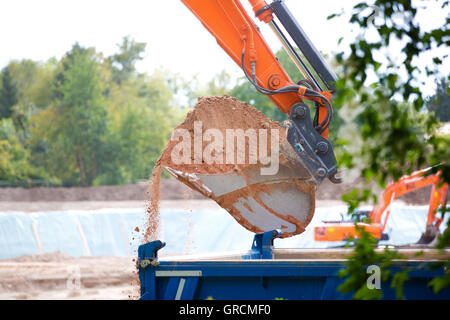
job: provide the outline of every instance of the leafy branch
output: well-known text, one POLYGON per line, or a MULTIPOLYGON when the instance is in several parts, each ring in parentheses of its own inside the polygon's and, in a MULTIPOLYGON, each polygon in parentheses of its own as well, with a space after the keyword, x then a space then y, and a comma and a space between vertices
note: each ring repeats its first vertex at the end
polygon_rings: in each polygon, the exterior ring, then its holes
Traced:
MULTIPOLYGON (((372 5, 362 2, 354 6, 349 22, 358 28, 358 33, 349 46, 350 51, 337 54, 337 60, 342 66, 342 75, 336 85, 336 98, 335 102, 340 110, 339 115, 345 121, 340 129, 338 143, 340 147, 337 153, 341 168, 346 168, 347 179, 359 176, 363 177, 365 182, 361 188, 344 196, 343 200, 349 205, 350 214, 364 201, 375 200, 374 184, 383 189, 389 179, 397 180, 404 175, 427 166, 441 165, 432 172, 441 171, 442 183, 450 183, 450 137, 438 135, 439 122, 433 115, 426 112, 426 98, 422 92, 425 80, 440 77, 439 67, 447 56, 439 53, 438 48, 449 47, 450 37, 448 28, 450 17, 446 18, 444 26, 425 31, 417 21, 418 12, 424 9, 413 5, 412 0, 375 0, 372 5), (416 62, 428 55, 432 56, 431 64, 422 70, 416 62), (391 48, 395 42, 396 50, 391 48), (370 41, 367 35, 370 31, 370 41)), ((379 254, 375 250, 377 243, 365 230, 359 229, 359 236, 355 244, 354 251, 341 275, 348 278, 340 288, 344 292, 355 291, 354 299, 380 298, 383 293, 367 291, 366 283, 367 277, 364 266, 368 264, 378 264, 388 266, 399 253, 389 250, 379 254)), ((407 270, 392 276, 391 285, 397 288, 397 297, 402 297, 402 285, 407 279, 407 270)), ((433 279, 431 283, 436 292, 450 284, 448 271, 444 277, 433 279)), ((450 245, 449 227, 439 239, 439 249, 450 245)), ((448 1, 433 1, 443 8, 448 7, 448 1)), ((389 270, 385 270, 382 275, 385 282, 389 277, 389 270)), ((429 2, 419 0, 419 5, 425 4, 425 11, 429 2)), ((342 14, 333 14, 328 19, 338 18, 342 14)))

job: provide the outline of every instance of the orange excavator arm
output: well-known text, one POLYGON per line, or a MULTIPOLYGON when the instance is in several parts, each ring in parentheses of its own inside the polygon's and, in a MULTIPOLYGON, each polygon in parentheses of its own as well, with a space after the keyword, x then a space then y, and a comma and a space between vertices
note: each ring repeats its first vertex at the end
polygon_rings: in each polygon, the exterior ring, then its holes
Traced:
POLYGON ((281 0, 274 1, 270 6, 263 0, 248 0, 252 6, 255 13, 261 21, 270 25, 282 42, 294 62, 305 77, 299 84, 292 81, 267 44, 255 23, 251 19, 239 0, 181 0, 193 13, 216 39, 218 43, 223 49, 243 70, 248 79, 260 93, 267 95, 282 112, 289 114, 295 105, 306 99, 314 101, 316 105, 316 113, 315 128, 324 138, 328 138, 328 127, 330 123, 332 114, 331 105, 332 94, 322 88, 318 76, 331 92, 336 77, 328 67, 281 0), (308 61, 314 68, 316 75, 310 70, 284 34, 282 30, 275 21, 274 15, 276 15, 291 36, 296 42, 308 61))
POLYGON ((340 183, 342 179, 338 177, 336 160, 332 146, 328 140, 328 131, 333 112, 331 103, 336 77, 286 6, 283 0, 274 0, 269 4, 264 0, 248 0, 257 18, 271 27, 304 77, 297 82, 292 81, 264 39, 258 27, 249 16, 239 0, 181 0, 215 38, 220 47, 239 65, 248 80, 260 93, 268 96, 280 110, 289 115, 290 125, 287 134, 287 139, 302 164, 306 168, 317 185, 327 178, 334 183, 340 183), (302 102, 306 99, 313 102, 315 106, 315 119, 311 120, 309 106, 302 102))
POLYGON ((390 213, 389 206, 391 205, 392 201, 410 192, 432 185, 432 189, 430 193, 429 206, 427 218, 427 225, 435 223, 441 224, 441 221, 436 221, 436 212, 439 207, 444 204, 449 186, 446 184, 439 186, 440 174, 426 175, 426 173, 431 169, 426 169, 424 170, 419 170, 408 176, 403 177, 396 182, 393 182, 389 184, 383 193, 381 204, 375 208, 370 215, 370 217, 373 223, 377 223, 381 225, 382 216, 386 211, 386 216, 381 227, 381 232, 384 232, 390 213))
MULTIPOLYGON (((199 0, 182 0, 217 40, 218 43, 229 56, 241 67, 242 55, 245 49, 244 66, 247 74, 251 75, 251 63, 255 64, 255 72, 257 81, 260 86, 269 88, 273 90, 279 89, 286 86, 290 86, 294 85, 285 71, 279 63, 253 22, 247 14, 239 1, 227 0, 197 1, 199 0)), ((281 111, 289 113, 292 106, 296 103, 302 101, 296 91, 269 96, 281 111)))
MULTIPOLYGON (((269 173, 265 170, 262 157, 255 163, 246 163, 242 166, 236 166, 233 172, 214 172, 203 174, 194 169, 190 172, 179 171, 169 166, 165 167, 173 176, 193 189, 214 200, 227 211, 244 227, 252 232, 262 232, 278 229, 283 230, 282 237, 289 237, 303 232, 315 209, 315 193, 318 186, 326 178, 335 183, 341 182, 337 172, 336 160, 332 146, 328 139, 328 130, 332 117, 332 94, 336 77, 326 64, 322 57, 312 44, 282 0, 274 0, 269 4, 263 0, 248 0, 257 18, 272 28, 303 75, 302 79, 297 82, 292 81, 264 39, 260 30, 247 13, 241 1, 237 0, 181 0, 216 40, 219 45, 242 70, 248 80, 258 92, 269 97, 280 110, 290 116, 283 124, 283 130, 271 129, 270 164, 276 167, 269 173), (312 121, 310 107, 304 103, 305 99, 313 101, 316 113, 312 121), (280 137, 274 140, 275 134, 280 137), (291 44, 294 40, 296 47, 291 44)), ((226 145, 222 153, 227 155, 235 147, 226 145)), ((215 110, 214 98, 208 106, 212 114, 215 110)), ((251 113, 243 109, 242 119, 248 118, 251 113)), ((263 122, 258 124, 262 128, 250 128, 265 130, 263 122)), ((229 114, 236 109, 229 104, 229 114)), ((220 117, 228 115, 227 110, 220 117)), ((256 111, 251 108, 246 109, 251 112, 256 111)), ((261 134, 258 139, 261 147, 261 134)), ((234 117, 240 116, 234 112, 234 117)))

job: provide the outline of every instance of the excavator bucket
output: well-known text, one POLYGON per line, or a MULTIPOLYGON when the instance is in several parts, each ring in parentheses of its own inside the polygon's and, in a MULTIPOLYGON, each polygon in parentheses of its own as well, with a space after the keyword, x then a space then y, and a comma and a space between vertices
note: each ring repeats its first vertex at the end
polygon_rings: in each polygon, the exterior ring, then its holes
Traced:
MULTIPOLYGON (((273 29, 285 48, 304 76, 303 83, 309 87, 293 83, 264 39, 258 27, 249 16, 240 1, 218 1, 181 0, 216 38, 218 43, 243 71, 248 79, 260 93, 267 95, 282 112, 290 112, 287 135, 280 148, 280 169, 276 175, 261 175, 259 165, 247 166, 232 173, 218 174, 198 174, 194 172, 184 172, 169 166, 165 168, 178 179, 219 203, 224 208, 242 225, 253 232, 264 232, 279 228, 283 232, 281 237, 286 237, 302 233, 312 217, 315 207, 315 190, 322 180, 328 177, 334 182, 338 182, 336 176, 336 163, 330 143, 317 132, 310 117, 309 108, 301 102, 307 96, 317 102, 314 98, 328 100, 323 95, 325 87, 332 93, 337 77, 326 64, 323 58, 282 1, 273 1, 270 5, 262 1, 250 1, 257 17, 268 24, 273 29), (272 17, 275 16, 296 44, 317 75, 308 67, 284 33, 272 17), (322 81, 326 87, 321 86, 322 81)), ((318 115, 317 119, 322 122, 317 127, 323 134, 327 124, 318 115)), ((229 110, 221 115, 226 119, 233 110, 229 110)), ((248 113, 232 119, 240 120, 246 116, 250 117, 248 113)), ((330 120, 332 110, 328 110, 330 120)))
POLYGON ((309 110, 306 105, 300 104, 291 112, 290 120, 286 123, 288 127, 286 139, 283 139, 279 146, 279 161, 278 172, 273 175, 261 175, 261 164, 246 167, 227 174, 202 174, 183 172, 167 166, 164 167, 168 172, 191 188, 216 201, 220 206, 226 210, 244 227, 250 231, 257 233, 278 229, 282 231, 281 237, 289 237, 302 233, 313 217, 315 208, 315 191, 322 180, 328 176, 334 177, 336 169, 334 157, 330 143, 319 135, 312 127, 310 119, 309 110))
POLYGON ((417 241, 416 245, 430 246, 434 246, 437 242, 438 237, 440 233, 439 227, 438 227, 431 225, 427 225, 425 232, 421 235, 420 239, 417 241))

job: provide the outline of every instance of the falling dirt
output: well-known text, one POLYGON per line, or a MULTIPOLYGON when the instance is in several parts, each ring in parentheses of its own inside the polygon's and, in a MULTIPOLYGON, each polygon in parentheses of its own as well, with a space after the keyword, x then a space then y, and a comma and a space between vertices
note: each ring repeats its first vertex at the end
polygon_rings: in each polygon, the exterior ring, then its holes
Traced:
POLYGON ((159 210, 160 204, 160 188, 162 168, 159 159, 153 170, 152 175, 149 186, 149 198, 147 207, 148 219, 146 225, 146 231, 144 237, 145 243, 157 240, 158 234, 157 235, 160 218, 159 210))

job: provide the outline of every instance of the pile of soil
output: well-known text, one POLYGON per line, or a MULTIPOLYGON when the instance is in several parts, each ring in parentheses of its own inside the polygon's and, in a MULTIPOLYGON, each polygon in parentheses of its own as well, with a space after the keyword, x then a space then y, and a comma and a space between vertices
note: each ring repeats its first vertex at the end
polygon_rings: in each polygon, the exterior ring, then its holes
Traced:
MULTIPOLYGON (((163 151, 158 164, 172 167, 170 168, 185 172, 203 174, 209 174, 226 173, 234 171, 237 169, 243 169, 246 165, 225 164, 226 157, 231 151, 236 155, 237 150, 227 150, 224 140, 223 142, 224 146, 223 150, 214 150, 212 154, 223 159, 222 164, 206 164, 203 158, 201 163, 195 163, 195 153, 203 154, 208 144, 203 142, 201 150, 196 150, 195 144, 194 127, 196 122, 202 124, 201 131, 202 135, 207 129, 214 129, 220 131, 225 138, 227 129, 235 130, 240 129, 244 130, 253 129, 257 130, 262 129, 268 129, 267 136, 267 141, 271 141, 270 130, 275 129, 279 130, 279 141, 281 142, 286 135, 286 129, 280 126, 280 123, 267 118, 264 114, 245 102, 242 102, 233 97, 225 95, 221 97, 205 97, 199 98, 194 110, 190 111, 187 115, 185 121, 175 128, 174 132, 181 130, 186 130, 189 134, 191 138, 191 146, 190 163, 177 164, 172 159, 174 147, 182 140, 172 139, 163 151)), ((245 149, 246 151, 245 159, 248 159, 249 154, 257 152, 256 145, 250 145, 246 139, 245 149)), ((267 143, 268 154, 270 154, 271 143, 267 143)), ((178 156, 182 156, 181 152, 178 156)))
POLYGON ((23 255, 13 259, 11 259, 11 261, 18 262, 24 262, 22 263, 31 262, 59 262, 66 261, 72 259, 73 259, 73 257, 65 253, 58 251, 55 252, 40 254, 23 255))
MULTIPOLYGON (((146 201, 148 198, 148 180, 142 183, 125 185, 111 186, 85 187, 39 187, 26 189, 21 187, 15 188, 0 188, 0 201, 5 202, 64 202, 87 201, 146 201)), ((187 197, 190 199, 204 199, 202 195, 195 192, 183 184, 174 179, 163 179, 160 184, 161 196, 161 200, 183 200, 187 197)))
MULTIPOLYGON (((0 188, 0 202, 47 202, 52 203, 52 202, 105 201, 115 202, 120 201, 148 201, 148 182, 129 185, 112 186, 90 187, 41 187, 25 189, 26 188, 0 188)), ((174 179, 162 179, 160 182, 160 200, 184 200, 188 199, 199 200, 205 199, 205 197, 199 193, 194 191, 185 185, 174 179)), ((316 200, 340 200, 342 195, 356 187, 354 183, 333 184, 328 180, 324 180, 316 192, 316 200)), ((426 205, 429 199, 431 187, 425 187, 402 196, 400 200, 411 205, 426 205)))

